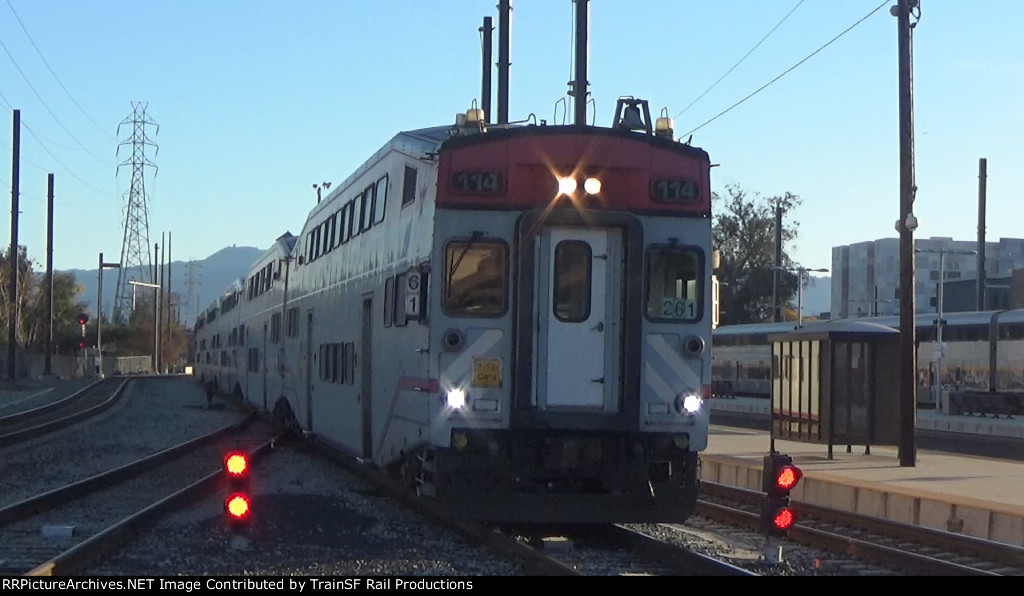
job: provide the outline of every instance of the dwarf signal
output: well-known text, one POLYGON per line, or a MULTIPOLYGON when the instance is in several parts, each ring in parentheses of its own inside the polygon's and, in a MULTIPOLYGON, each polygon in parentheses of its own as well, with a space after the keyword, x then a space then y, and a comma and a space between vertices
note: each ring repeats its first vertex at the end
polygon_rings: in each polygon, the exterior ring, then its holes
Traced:
POLYGON ((225 514, 233 529, 240 529, 249 519, 251 512, 251 499, 249 493, 249 467, 248 456, 240 451, 233 451, 224 456, 223 467, 228 482, 229 494, 224 503, 225 514))
POLYGON ((791 456, 772 452, 764 457, 762 481, 765 497, 762 503, 761 516, 762 533, 772 536, 785 536, 790 528, 794 525, 797 519, 797 514, 790 502, 790 491, 798 484, 804 473, 794 464, 791 456))

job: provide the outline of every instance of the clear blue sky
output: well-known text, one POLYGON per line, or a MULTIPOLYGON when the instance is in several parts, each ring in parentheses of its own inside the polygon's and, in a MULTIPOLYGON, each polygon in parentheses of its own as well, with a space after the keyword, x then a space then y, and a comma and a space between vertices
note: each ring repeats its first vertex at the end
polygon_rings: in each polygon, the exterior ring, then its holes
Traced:
MULTIPOLYGON (((55 269, 96 268, 100 251, 107 262, 120 260, 130 167, 116 167, 128 158, 130 126, 116 129, 132 113, 132 102, 147 102, 147 113, 160 127, 149 131, 160 152, 146 154, 160 169, 146 173, 150 246, 168 231, 174 260, 201 259, 227 245, 266 247, 284 231, 298 232, 315 201, 314 182, 340 181, 398 131, 450 123, 480 95, 480 26, 487 15, 498 25, 497 0, 375 0, 218 0, 159 2, 130 0, 0 0, 0 183, 9 215, 13 108, 22 111, 19 239, 42 269, 45 263, 47 173, 56 174, 55 269)), ((629 0, 591 0, 589 76, 597 124, 609 125, 618 96, 631 95, 649 100, 653 112, 674 115, 677 136, 689 135, 712 156, 714 191, 733 183, 765 196, 793 192, 804 200, 794 216, 801 234, 790 254, 807 267, 831 267, 831 246, 893 236, 899 209, 897 26, 886 5, 806 62, 726 114, 704 124, 801 61, 878 7, 881 0, 629 0)), ((914 39, 918 238, 943 235, 969 241, 977 235, 978 159, 988 159, 988 239, 1024 236, 1019 214, 1024 179, 1024 50, 1020 41, 1024 4, 1019 0, 924 0, 914 39)), ((513 0, 509 117, 560 121, 572 68, 572 0, 513 0)), ((3 220, 2 243, 9 245, 10 215, 3 220)))

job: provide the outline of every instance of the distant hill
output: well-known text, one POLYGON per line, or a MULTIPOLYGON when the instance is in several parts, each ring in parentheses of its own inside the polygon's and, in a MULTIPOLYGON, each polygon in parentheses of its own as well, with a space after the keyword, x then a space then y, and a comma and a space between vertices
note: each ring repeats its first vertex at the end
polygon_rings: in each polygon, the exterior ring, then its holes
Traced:
MULTIPOLYGON (((202 260, 184 261, 173 261, 171 265, 170 284, 171 292, 180 296, 183 310, 180 318, 190 327, 199 311, 205 310, 213 301, 237 279, 244 277, 253 263, 264 253, 265 249, 232 246, 222 249, 202 260), (192 278, 192 294, 189 296, 189 282, 192 278)), ((85 303, 91 315, 95 316, 98 276, 98 270, 85 270, 73 269, 67 271, 73 274, 82 291, 75 299, 85 303)), ((118 269, 105 269, 103 273, 103 309, 107 316, 111 315, 118 277, 118 269)))

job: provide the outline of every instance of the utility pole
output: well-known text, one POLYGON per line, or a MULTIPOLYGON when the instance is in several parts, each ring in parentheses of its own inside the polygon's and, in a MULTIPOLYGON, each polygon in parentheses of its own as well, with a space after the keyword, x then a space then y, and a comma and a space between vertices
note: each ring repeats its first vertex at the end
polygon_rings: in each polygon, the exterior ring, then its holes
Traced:
POLYGON ((900 423, 899 458, 901 467, 914 467, 916 463, 916 447, 915 443, 917 371, 916 363, 915 282, 914 232, 918 223, 913 211, 916 189, 914 175, 913 85, 912 31, 920 17, 920 0, 899 0, 891 12, 897 17, 898 25, 900 186, 900 214, 896 224, 900 243, 900 345, 898 363, 900 374, 900 423), (912 12, 915 20, 911 22, 912 12))
POLYGON ((782 208, 780 204, 776 203, 775 208, 775 249, 773 275, 773 322, 779 322, 781 318, 781 311, 778 288, 779 277, 782 266, 782 208))
POLYGON ((987 310, 987 305, 985 300, 986 274, 985 266, 986 262, 985 242, 986 204, 987 159, 980 157, 979 162, 978 220, 977 251, 977 293, 976 310, 980 311, 987 310))
POLYGON ((16 336, 18 305, 18 273, 19 265, 18 242, 18 227, 20 183, 19 173, 20 169, 20 110, 13 110, 12 161, 11 233, 9 290, 10 302, 9 334, 8 349, 8 380, 15 383, 17 342, 16 336))
POLYGON ((46 340, 46 350, 44 364, 44 375, 49 377, 52 373, 53 327, 53 219, 54 197, 54 174, 50 173, 48 177, 48 186, 47 201, 48 205, 47 218, 46 278, 47 335, 46 340))

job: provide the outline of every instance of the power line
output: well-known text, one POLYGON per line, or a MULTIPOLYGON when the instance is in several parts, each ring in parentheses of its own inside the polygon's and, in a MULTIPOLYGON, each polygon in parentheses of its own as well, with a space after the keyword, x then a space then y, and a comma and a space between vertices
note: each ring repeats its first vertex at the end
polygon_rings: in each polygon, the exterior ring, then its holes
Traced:
POLYGON ((109 132, 105 130, 98 124, 89 115, 74 98, 51 67, 18 15, 10 1, 11 0, 7 0, 7 4, 27 37, 41 59, 51 74, 74 104, 93 125, 104 134, 109 136, 109 132))
POLYGON ((29 87, 46 110, 75 143, 89 155, 101 163, 105 161, 95 155, 76 138, 57 116, 34 87, 4 43, 0 39, 0 46, 8 56, 29 87))
POLYGON ((698 101, 702 98, 723 80, 761 45, 778 27, 782 25, 797 8, 803 4, 804 0, 800 0, 768 33, 752 48, 717 80, 675 116, 674 118, 677 119, 698 101))
POLYGON ((850 31, 866 20, 879 10, 891 2, 891 0, 884 0, 881 4, 867 14, 852 25, 826 43, 791 67, 776 77, 745 97, 713 117, 681 136, 686 137, 707 125, 742 104, 774 83, 829 46, 850 31))

